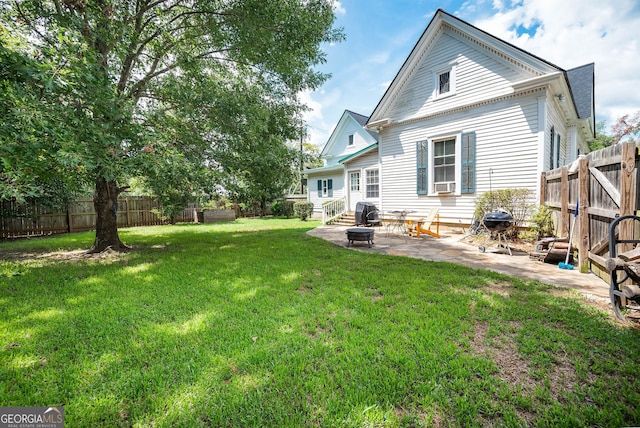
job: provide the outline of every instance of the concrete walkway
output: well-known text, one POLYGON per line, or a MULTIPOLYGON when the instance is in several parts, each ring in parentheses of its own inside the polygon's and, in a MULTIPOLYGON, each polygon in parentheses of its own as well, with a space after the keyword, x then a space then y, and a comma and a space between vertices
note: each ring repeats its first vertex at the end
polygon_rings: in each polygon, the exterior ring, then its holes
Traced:
MULTIPOLYGON (((392 234, 387 235, 384 228, 375 228, 374 245, 369 249, 366 242, 356 242, 348 248, 357 251, 414 257, 427 260, 452 262, 474 268, 491 270, 509 275, 575 289, 586 297, 609 301, 609 286, 607 282, 592 273, 581 274, 577 269, 569 270, 560 269, 558 265, 544 263, 530 259, 527 253, 502 254, 493 242, 488 242, 486 253, 481 253, 477 247, 461 242, 462 236, 441 230, 441 238, 426 236, 417 238, 392 234)), ((320 226, 308 232, 309 235, 319 237, 343 247, 347 247, 346 226, 328 226, 320 226)))

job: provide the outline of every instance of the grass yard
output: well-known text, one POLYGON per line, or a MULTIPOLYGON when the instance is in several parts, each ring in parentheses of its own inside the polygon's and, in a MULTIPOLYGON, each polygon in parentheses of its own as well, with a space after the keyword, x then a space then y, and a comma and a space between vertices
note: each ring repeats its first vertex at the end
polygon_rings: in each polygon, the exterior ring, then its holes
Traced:
POLYGON ((640 332, 614 322, 608 314, 585 303, 577 296, 543 284, 451 264, 351 251, 304 234, 319 223, 274 219, 240 220, 229 224, 171 226, 122 229, 121 238, 136 249, 130 253, 86 257, 81 252, 92 244, 92 232, 0 244, 0 406, 64 406, 66 427, 188 427, 209 426, 310 427, 585 426, 615 427, 640 425, 640 332))

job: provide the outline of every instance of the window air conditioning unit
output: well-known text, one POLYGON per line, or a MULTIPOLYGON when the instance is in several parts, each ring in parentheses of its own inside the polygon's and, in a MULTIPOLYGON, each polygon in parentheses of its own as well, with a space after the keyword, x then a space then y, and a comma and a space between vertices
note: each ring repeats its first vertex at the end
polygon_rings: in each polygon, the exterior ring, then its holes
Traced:
POLYGON ((434 184, 435 188, 435 192, 440 193, 451 193, 455 191, 455 182, 442 182, 440 183, 436 183, 434 184))

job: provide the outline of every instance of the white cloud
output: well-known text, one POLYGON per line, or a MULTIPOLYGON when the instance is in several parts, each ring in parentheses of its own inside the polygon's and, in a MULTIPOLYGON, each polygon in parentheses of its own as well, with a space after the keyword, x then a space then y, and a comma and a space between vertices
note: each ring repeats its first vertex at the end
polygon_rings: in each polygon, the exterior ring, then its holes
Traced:
POLYGON ((341 2, 342 1, 336 0, 333 3, 333 8, 336 14, 342 15, 346 14, 346 10, 343 6, 341 2))
POLYGON ((595 93, 597 120, 606 120, 610 127, 622 114, 640 111, 640 91, 635 90, 640 86, 640 74, 637 69, 640 64, 640 44, 634 36, 635 30, 640 27, 640 11, 635 0, 622 0, 611 4, 598 0, 564 0, 560 2, 551 2, 547 0, 530 0, 510 6, 499 0, 493 2, 494 14, 490 17, 469 21, 480 28, 562 68, 567 69, 594 62, 596 82, 595 93), (532 24, 540 24, 534 35, 517 34, 516 27, 530 28, 532 24))

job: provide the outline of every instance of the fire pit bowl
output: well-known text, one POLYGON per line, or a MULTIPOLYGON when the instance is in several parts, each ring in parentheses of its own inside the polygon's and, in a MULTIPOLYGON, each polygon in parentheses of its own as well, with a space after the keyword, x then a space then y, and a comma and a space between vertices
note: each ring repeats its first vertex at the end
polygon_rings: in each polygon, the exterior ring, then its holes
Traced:
POLYGON ((367 228, 349 228, 346 232, 348 241, 347 248, 355 241, 367 241, 369 249, 373 243, 374 235, 374 230, 367 228))

